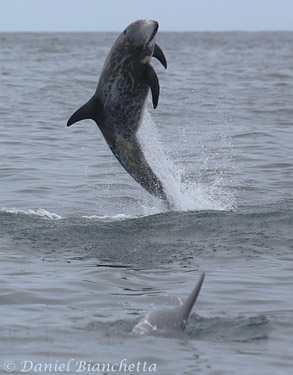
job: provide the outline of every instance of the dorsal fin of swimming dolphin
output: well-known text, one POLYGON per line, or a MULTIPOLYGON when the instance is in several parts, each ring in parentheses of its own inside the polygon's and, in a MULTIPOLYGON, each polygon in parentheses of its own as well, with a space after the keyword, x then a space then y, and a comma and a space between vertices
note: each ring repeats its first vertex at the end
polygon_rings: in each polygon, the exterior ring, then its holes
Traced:
POLYGON ((95 123, 99 123, 98 122, 99 117, 102 117, 102 107, 100 102, 98 98, 94 95, 91 99, 76 111, 69 119, 66 126, 70 126, 75 123, 79 121, 87 119, 91 119, 97 122, 95 123))
POLYGON ((155 45, 153 55, 153 57, 157 58, 165 68, 166 70, 167 68, 167 62, 164 54, 160 47, 156 44, 155 45))
POLYGON ((160 87, 158 78, 156 73, 154 69, 150 64, 146 64, 146 78, 151 90, 152 96, 153 107, 155 110, 156 106, 157 108, 158 102, 160 91, 160 87))
POLYGON ((196 301, 201 289, 204 279, 205 275, 204 271, 200 277, 200 278, 195 287, 188 298, 187 299, 183 304, 183 305, 179 307, 179 314, 181 322, 183 322, 184 326, 186 325, 187 320, 196 301))

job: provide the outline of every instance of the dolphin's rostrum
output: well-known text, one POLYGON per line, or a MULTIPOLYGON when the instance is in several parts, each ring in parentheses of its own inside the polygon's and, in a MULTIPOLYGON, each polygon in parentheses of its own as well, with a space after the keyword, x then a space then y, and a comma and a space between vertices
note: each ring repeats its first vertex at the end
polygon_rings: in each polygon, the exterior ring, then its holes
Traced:
POLYGON ((200 292, 204 280, 205 274, 204 271, 201 275, 199 280, 189 296, 183 304, 175 308, 167 308, 157 309, 150 312, 134 327, 132 332, 135 334, 141 335, 146 333, 150 333, 154 331, 180 331, 184 330, 189 316, 194 305, 200 292))
POLYGON ((153 68, 150 64, 151 57, 156 57, 166 69, 167 63, 163 52, 155 42, 155 38, 158 28, 158 22, 150 20, 139 20, 130 24, 119 36, 111 49, 103 67, 95 94, 91 99, 71 116, 67 124, 69 126, 83 119, 92 119, 96 122, 112 152, 124 168, 135 180, 151 194, 162 199, 166 199, 164 187, 147 162, 137 138, 137 133, 143 117, 148 92, 151 88, 153 106, 155 109, 158 103, 160 88, 158 78, 153 68))

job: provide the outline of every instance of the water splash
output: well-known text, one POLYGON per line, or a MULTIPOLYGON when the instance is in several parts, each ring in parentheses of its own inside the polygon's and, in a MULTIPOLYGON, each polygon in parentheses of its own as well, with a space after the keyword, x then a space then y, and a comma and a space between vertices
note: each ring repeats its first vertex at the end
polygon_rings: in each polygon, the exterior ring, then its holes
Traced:
MULTIPOLYGON (((151 167, 164 185, 167 197, 171 205, 175 211, 219 210, 222 211, 234 209, 235 199, 233 193, 228 191, 223 170, 219 170, 215 171, 212 181, 206 181, 199 171, 195 179, 186 179, 186 172, 181 162, 174 162, 168 153, 164 151, 156 126, 149 112, 146 110, 143 122, 138 134, 138 137, 143 149, 145 156, 151 167)), ((163 202, 148 196, 148 202, 144 202, 144 208, 148 214, 160 212, 167 210, 163 202)))

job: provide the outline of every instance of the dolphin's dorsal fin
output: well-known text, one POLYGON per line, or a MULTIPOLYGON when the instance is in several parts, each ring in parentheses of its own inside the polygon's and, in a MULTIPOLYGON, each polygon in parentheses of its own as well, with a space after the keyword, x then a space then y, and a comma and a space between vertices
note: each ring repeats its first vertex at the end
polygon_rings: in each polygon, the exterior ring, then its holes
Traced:
POLYGON ((204 280, 205 275, 204 271, 201 275, 199 280, 190 295, 180 308, 179 310, 180 312, 180 320, 183 322, 184 326, 186 322, 194 305, 199 294, 204 280))
POLYGON ((152 98, 154 110, 157 106, 160 92, 160 87, 158 78, 156 73, 151 65, 147 64, 146 65, 146 79, 151 89, 152 94, 152 98))
POLYGON ((91 99, 74 113, 70 118, 67 123, 67 126, 70 126, 75 123, 82 120, 87 119, 92 119, 96 121, 98 124, 98 120, 102 115, 102 108, 99 99, 94 95, 91 99))
POLYGON ((160 47, 156 44, 155 45, 153 55, 153 57, 157 58, 165 68, 166 70, 167 68, 167 62, 163 52, 160 47))

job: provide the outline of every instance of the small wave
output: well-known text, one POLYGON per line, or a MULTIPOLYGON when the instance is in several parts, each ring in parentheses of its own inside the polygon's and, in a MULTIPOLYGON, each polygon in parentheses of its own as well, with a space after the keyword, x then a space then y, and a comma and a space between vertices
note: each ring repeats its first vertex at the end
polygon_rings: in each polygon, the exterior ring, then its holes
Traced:
POLYGON ((110 215, 98 216, 100 215, 82 216, 82 217, 86 219, 96 219, 107 222, 116 221, 121 221, 134 218, 134 216, 127 215, 123 214, 116 214, 118 215, 108 216, 110 215))
POLYGON ((187 325, 187 335, 192 339, 209 339, 220 341, 225 341, 249 343, 256 340, 267 340, 269 332, 271 329, 269 318, 265 315, 259 315, 248 317, 242 317, 240 316, 233 318, 216 317, 206 318, 201 317, 195 314, 192 314, 187 325))
POLYGON ((40 216, 40 217, 52 220, 59 220, 63 218, 57 214, 49 212, 44 209, 40 209, 34 210, 32 209, 24 210, 13 208, 9 209, 5 208, 2 208, 1 211, 4 212, 14 214, 22 214, 36 216, 40 216))

